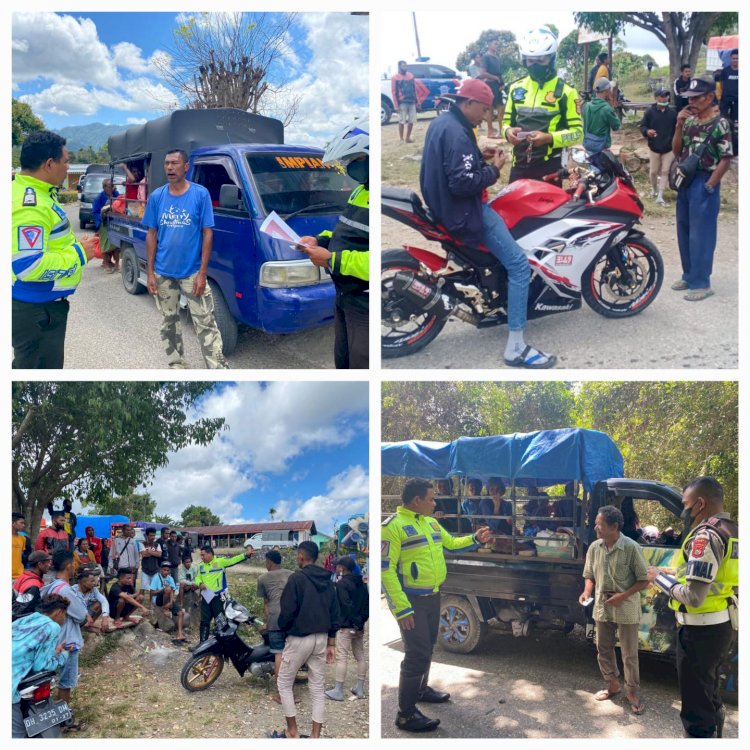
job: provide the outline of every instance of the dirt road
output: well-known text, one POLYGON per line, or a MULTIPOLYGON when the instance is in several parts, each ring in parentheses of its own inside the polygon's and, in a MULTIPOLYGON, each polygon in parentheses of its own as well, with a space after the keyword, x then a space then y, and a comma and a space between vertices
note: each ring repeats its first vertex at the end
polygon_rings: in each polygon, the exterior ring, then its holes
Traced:
MULTIPOLYGON (((585 303, 579 311, 558 314, 529 322, 526 339, 535 346, 558 355, 558 368, 655 369, 732 369, 738 367, 738 224, 736 174, 728 174, 722 187, 722 204, 712 284, 716 296, 695 304, 682 299, 684 294, 670 290, 669 285, 681 276, 681 270, 675 232, 674 203, 665 209, 657 207, 650 198, 645 198, 646 211, 641 228, 662 252, 665 268, 664 283, 658 297, 642 314, 623 320, 609 320, 592 311, 585 303)), ((437 338, 422 351, 409 356, 383 361, 383 368, 504 369, 502 354, 507 334, 505 326, 480 330, 460 321, 451 320, 437 338)), ((399 145, 395 128, 383 127, 383 185, 416 186, 418 182, 420 145, 427 122, 419 121, 415 145, 399 145)), ((427 248, 431 245, 420 234, 393 220, 382 217, 382 248, 399 248, 405 243, 427 248)), ((634 135, 616 133, 616 144, 634 143, 634 135)), ((637 176, 636 183, 644 198, 646 172, 646 167, 637 176)))
MULTIPOLYGON (((592 696, 602 686, 593 646, 577 635, 577 630, 568 636, 555 632, 535 634, 518 639, 502 631, 494 631, 475 654, 459 655, 436 649, 429 682, 437 688, 451 692, 451 701, 444 704, 419 704, 427 716, 441 718, 441 726, 429 737, 538 738, 680 738, 682 734, 675 670, 670 664, 642 657, 640 663, 642 698, 646 711, 640 716, 633 715, 623 697, 598 703, 592 696)), ((397 624, 383 603, 380 622, 382 644, 378 655, 383 676, 382 699, 382 736, 388 738, 409 736, 395 728, 399 666, 403 652, 397 624)), ((728 706, 724 737, 738 737, 738 712, 736 706, 728 706)))

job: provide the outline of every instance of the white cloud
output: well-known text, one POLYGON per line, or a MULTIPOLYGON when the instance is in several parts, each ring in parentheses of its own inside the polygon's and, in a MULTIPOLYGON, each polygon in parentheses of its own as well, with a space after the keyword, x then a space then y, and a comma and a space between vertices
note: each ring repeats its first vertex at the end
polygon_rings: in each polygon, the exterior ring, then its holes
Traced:
POLYGON ((13 42, 12 72, 14 81, 25 82, 37 79, 49 80, 59 83, 74 83, 89 82, 96 85, 107 86, 116 83, 118 77, 116 67, 106 46, 99 40, 96 26, 92 20, 54 13, 35 12, 31 13, 14 13, 12 22, 13 42))
POLYGON ((152 55, 147 58, 143 57, 142 50, 136 45, 130 42, 122 42, 117 44, 112 48, 113 60, 116 65, 120 68, 134 72, 144 74, 148 73, 152 74, 155 73, 154 60, 168 59, 169 55, 157 49, 152 55))
POLYGON ((350 516, 368 511, 369 493, 369 476, 364 467, 357 465, 349 468, 329 480, 326 494, 314 496, 304 501, 291 510, 292 515, 286 520, 315 520, 317 526, 330 531, 333 519, 338 519, 339 523, 346 521, 350 516))
POLYGON ((61 116, 82 115, 94 115, 98 110, 100 103, 96 94, 81 85, 70 83, 57 83, 36 94, 23 95, 19 97, 20 101, 27 103, 35 113, 42 114, 48 113, 61 116))
MULTIPOLYGON (((169 456, 169 464, 156 472, 152 485, 146 488, 157 502, 158 512, 178 517, 188 504, 207 505, 227 523, 249 522, 236 498, 242 493, 267 481, 276 481, 295 457, 323 445, 332 450, 343 447, 366 428, 362 416, 368 407, 368 388, 366 383, 274 382, 263 387, 254 381, 230 385, 209 395, 202 403, 195 418, 223 416, 229 428, 218 435, 209 446, 191 446, 169 456)), ((274 503, 280 519, 318 518, 304 514, 312 512, 328 513, 329 505, 359 503, 358 511, 366 506, 367 482, 363 467, 356 467, 330 480, 326 495, 301 501, 292 499, 274 503)))
POLYGON ((147 122, 147 118, 130 117, 126 119, 126 124, 131 125, 137 125, 144 124, 147 122))
POLYGON ((272 98, 275 107, 281 109, 291 96, 301 96, 300 105, 295 121, 287 128, 287 142, 322 146, 355 117, 367 114, 369 52, 368 47, 368 17, 354 16, 344 13, 301 14, 297 17, 305 30, 305 44, 312 52, 312 59, 301 71, 300 76, 289 85, 284 93, 272 98), (355 104, 356 99, 364 100, 364 104, 355 104))

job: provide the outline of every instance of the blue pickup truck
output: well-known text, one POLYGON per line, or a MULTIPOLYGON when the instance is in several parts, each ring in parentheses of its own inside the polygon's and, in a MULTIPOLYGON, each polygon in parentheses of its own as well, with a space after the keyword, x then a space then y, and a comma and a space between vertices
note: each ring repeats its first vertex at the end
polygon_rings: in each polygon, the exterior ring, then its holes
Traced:
POLYGON ((146 292, 146 228, 141 222, 148 193, 166 182, 162 163, 168 150, 180 147, 189 154, 190 166, 187 179, 208 189, 214 208, 213 254, 207 271, 214 299, 216 319, 222 336, 224 353, 231 354, 236 346, 240 324, 272 333, 290 333, 332 322, 335 290, 328 275, 287 243, 260 233, 260 225, 273 210, 301 236, 332 230, 355 184, 341 167, 322 164, 323 149, 284 145, 284 128, 280 121, 234 109, 181 110, 110 137, 108 145, 113 167, 123 162, 140 181, 126 186, 126 196, 114 200, 106 221, 111 242, 121 250, 123 286, 130 295, 146 292))

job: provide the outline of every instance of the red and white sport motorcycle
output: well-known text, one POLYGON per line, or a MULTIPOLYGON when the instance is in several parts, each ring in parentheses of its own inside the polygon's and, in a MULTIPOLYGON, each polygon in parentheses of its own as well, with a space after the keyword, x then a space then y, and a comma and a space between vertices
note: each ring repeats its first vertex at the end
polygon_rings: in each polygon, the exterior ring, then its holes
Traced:
MULTIPOLYGON (((608 150, 589 158, 581 148, 574 157, 579 166, 550 176, 549 181, 519 180, 507 186, 489 205, 501 216, 526 255, 532 270, 528 301, 529 319, 581 308, 581 296, 593 310, 608 318, 625 318, 642 312, 656 297, 663 282, 663 261, 657 248, 636 228, 645 210, 627 170, 608 150), (571 187, 564 189, 551 182, 571 177, 571 187)), ((419 231, 427 239, 439 243, 443 251, 406 245, 401 249, 384 250, 381 265, 382 296, 381 337, 383 358, 394 358, 418 351, 434 340, 451 316, 480 327, 507 323, 507 275, 502 265, 484 246, 469 247, 435 221, 417 194, 405 189, 382 188, 382 213, 419 231)))

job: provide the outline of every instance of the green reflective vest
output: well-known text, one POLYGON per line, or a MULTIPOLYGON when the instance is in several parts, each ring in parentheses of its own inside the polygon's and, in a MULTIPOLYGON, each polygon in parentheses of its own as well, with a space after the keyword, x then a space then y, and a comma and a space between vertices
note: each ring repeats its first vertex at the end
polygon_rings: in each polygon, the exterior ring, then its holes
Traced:
POLYGON ((381 566, 382 586, 391 611, 398 620, 414 613, 408 597, 437 593, 446 576, 446 567, 443 550, 467 552, 479 546, 474 535, 454 537, 441 526, 436 519, 416 514, 403 506, 399 506, 396 513, 383 523, 381 539, 381 566))
POLYGON ((194 583, 198 585, 203 584, 209 589, 219 594, 227 589, 227 585, 225 569, 232 566, 240 563, 248 559, 244 553, 229 558, 219 557, 214 557, 209 564, 202 561, 198 564, 194 583))
POLYGON ((725 610, 728 605, 728 598, 734 594, 734 590, 739 584, 738 532, 736 524, 727 519, 711 518, 698 525, 688 533, 676 561, 677 572, 675 577, 678 582, 684 585, 691 580, 712 584, 709 593, 701 606, 697 608, 687 606, 670 597, 669 604, 671 609, 694 614, 700 614, 725 610), (711 536, 719 537, 725 548, 724 558, 718 566, 711 547, 711 536))
POLYGON ((534 81, 529 75, 510 85, 503 121, 503 134, 510 127, 519 127, 524 131, 542 131, 552 134, 554 142, 533 148, 528 154, 528 144, 522 143, 513 147, 513 165, 539 164, 559 155, 562 149, 583 142, 583 126, 580 108, 581 102, 575 89, 556 76, 542 85, 534 81))
POLYGON ((81 280, 82 268, 87 262, 83 248, 77 241, 64 210, 57 200, 56 187, 28 175, 18 174, 12 183, 12 298, 20 301, 34 303, 45 303, 65 297, 73 293, 81 280))

